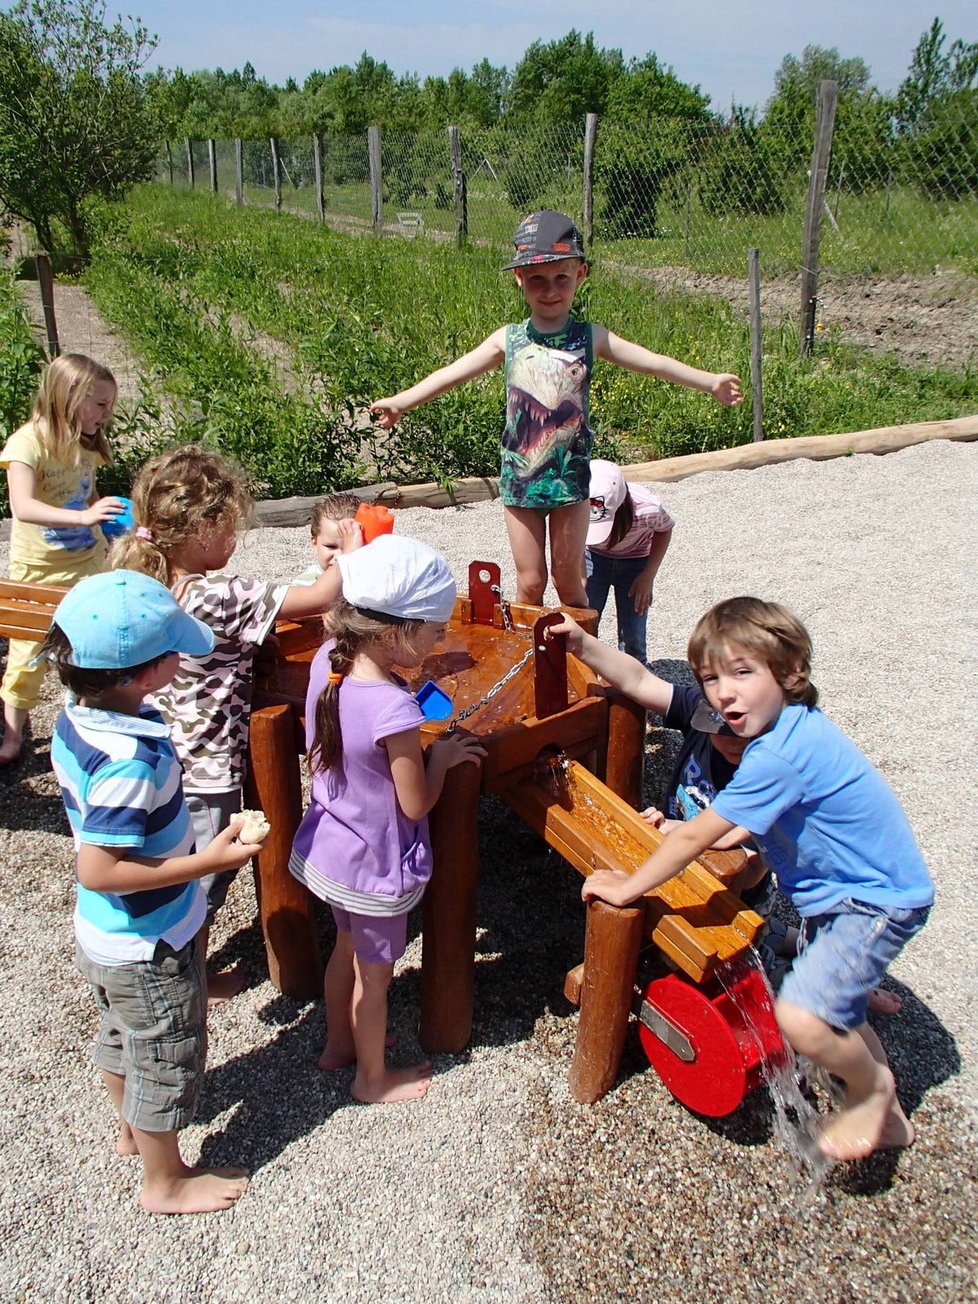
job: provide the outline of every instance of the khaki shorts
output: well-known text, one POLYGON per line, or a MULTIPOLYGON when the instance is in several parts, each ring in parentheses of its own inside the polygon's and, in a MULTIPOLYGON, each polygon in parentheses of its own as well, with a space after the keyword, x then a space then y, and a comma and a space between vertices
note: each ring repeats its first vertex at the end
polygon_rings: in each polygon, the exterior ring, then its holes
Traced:
POLYGON ((93 991, 101 1019, 91 1058, 100 1069, 125 1078, 122 1117, 131 1128, 158 1133, 176 1131, 190 1124, 195 1112, 206 1057, 205 1002, 201 959, 194 939, 177 952, 160 940, 152 960, 112 966, 98 965, 76 946, 76 964, 93 991))

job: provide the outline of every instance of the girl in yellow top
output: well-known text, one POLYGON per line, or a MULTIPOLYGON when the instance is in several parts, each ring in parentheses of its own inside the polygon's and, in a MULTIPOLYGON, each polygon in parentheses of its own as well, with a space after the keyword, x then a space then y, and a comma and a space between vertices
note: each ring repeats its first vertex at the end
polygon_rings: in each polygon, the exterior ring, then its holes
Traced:
MULTIPOLYGON (((11 435, 0 453, 0 464, 7 472, 11 517, 10 578, 20 581, 70 586, 83 577, 105 569, 106 545, 100 524, 123 511, 125 504, 116 497, 97 498, 96 469, 113 461, 105 433, 116 400, 117 386, 110 370, 81 354, 66 354, 52 361, 44 373, 30 420, 11 435)), ((8 765, 19 757, 28 713, 37 703, 45 666, 32 664, 41 644, 11 639, 0 694, 3 702, 4 734, 0 752, 0 765, 8 765)))

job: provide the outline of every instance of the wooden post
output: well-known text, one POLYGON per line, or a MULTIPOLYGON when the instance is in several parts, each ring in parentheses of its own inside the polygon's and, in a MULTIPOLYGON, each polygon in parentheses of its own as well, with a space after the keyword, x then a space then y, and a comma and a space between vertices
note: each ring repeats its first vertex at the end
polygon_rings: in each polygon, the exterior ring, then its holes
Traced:
POLYGON ((585 248, 589 250, 593 239, 593 174, 598 114, 588 112, 586 116, 583 169, 583 212, 585 248))
POLYGON ((36 270, 42 303, 47 343, 47 354, 50 361, 61 353, 56 320, 54 301, 54 278, 49 255, 45 252, 37 252, 34 256, 36 270))
POLYGON ((580 1018, 574 1055, 569 1074, 570 1092, 579 1103, 592 1103, 603 1097, 614 1084, 620 1064, 631 1006, 643 926, 644 907, 641 901, 631 907, 617 908, 599 900, 588 902, 580 1018))
POLYGON ((290 706, 280 705, 254 710, 250 726, 250 763, 246 789, 247 805, 263 809, 272 828, 257 858, 256 887, 270 979, 280 992, 299 1000, 313 999, 321 995, 323 971, 317 925, 311 895, 287 870, 294 835, 301 818, 301 782, 293 712, 290 706))
POLYGON ((325 206, 323 182, 321 139, 318 133, 314 133, 312 138, 313 142, 314 177, 317 213, 320 223, 325 223, 325 206))
POLYGON ((210 137, 207 142, 208 148, 208 154, 210 181, 210 188, 212 193, 218 194, 218 180, 216 150, 216 141, 210 137))
POLYGON ((166 141, 165 144, 167 161, 169 185, 173 187, 173 159, 170 141, 166 141))
POLYGON ((759 249, 755 247, 749 249, 749 323, 751 354, 751 372, 753 419, 753 440, 757 442, 764 440, 763 425, 762 375, 762 345, 760 299, 759 249))
POLYGON ((467 183, 462 164, 462 152, 459 127, 450 125, 448 129, 450 153, 450 163, 453 183, 455 218, 455 240, 457 247, 461 247, 468 234, 467 209, 467 183))
POLYGON ((188 168, 188 184, 192 190, 195 185, 195 174, 193 153, 191 140, 188 136, 185 140, 188 168))
POLYGON ((684 221, 684 260, 688 262, 690 257, 691 221, 691 215, 693 184, 692 174, 690 173, 687 178, 687 184, 684 221))
POLYGON ((273 172, 274 196, 274 209, 277 214, 281 213, 282 202, 281 171, 277 138, 270 137, 270 143, 273 172))
POLYGON ((381 230, 383 213, 382 186, 381 131, 379 126, 369 126, 368 131, 368 151, 371 193, 371 217, 373 228, 377 233, 381 230))
POLYGON ((608 703, 608 747, 603 781, 608 788, 634 808, 641 809, 642 805, 647 714, 633 699, 610 687, 605 690, 608 703))
POLYGON ((481 777, 479 767, 466 764, 448 770, 441 795, 429 819, 435 869, 424 898, 423 951, 422 963, 420 1039, 426 1051, 458 1053, 469 1043, 472 1026, 474 991, 474 959, 478 873, 478 811, 481 777))
POLYGON ((243 183, 243 163, 242 142, 241 138, 236 138, 234 142, 235 162, 235 197, 237 206, 242 207, 244 202, 243 183))
POLYGON ((817 295, 818 283, 818 261, 821 218, 827 182, 838 93, 838 82, 823 79, 819 84, 817 104, 817 119, 808 190, 802 255, 800 356, 807 357, 811 352, 806 329, 807 315, 811 310, 811 299, 817 295))

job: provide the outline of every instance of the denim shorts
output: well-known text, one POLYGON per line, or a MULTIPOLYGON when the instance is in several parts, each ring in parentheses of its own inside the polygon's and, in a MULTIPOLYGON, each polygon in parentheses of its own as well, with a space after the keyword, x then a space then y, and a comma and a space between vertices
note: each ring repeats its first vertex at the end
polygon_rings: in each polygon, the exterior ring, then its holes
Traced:
POLYGON ((152 960, 108 966, 97 964, 76 946, 76 965, 89 983, 99 1010, 100 1021, 92 1057, 97 1067, 125 1079, 122 1117, 131 1127, 150 1132, 171 1132, 187 1126, 194 1117, 206 1056, 202 962, 195 938, 177 952, 161 939, 152 960))
POLYGON ((338 932, 351 932, 356 956, 362 963, 377 964, 392 964, 405 953, 407 936, 407 914, 392 916, 369 916, 349 912, 330 904, 338 932))
POLYGON ((911 909, 888 909, 849 899, 838 904, 830 912, 802 919, 799 953, 780 988, 780 998, 817 1016, 834 1028, 850 1031, 866 1022, 868 997, 907 942, 922 928, 930 912, 930 906, 911 909))

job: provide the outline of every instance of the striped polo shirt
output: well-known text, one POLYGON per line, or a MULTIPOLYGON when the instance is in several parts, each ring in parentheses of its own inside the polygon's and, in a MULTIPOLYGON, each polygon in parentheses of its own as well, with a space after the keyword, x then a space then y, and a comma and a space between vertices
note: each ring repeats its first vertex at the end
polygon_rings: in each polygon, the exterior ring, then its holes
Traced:
MULTIPOLYGON (((84 842, 156 860, 192 854, 195 846, 193 829, 182 791, 182 769, 170 741, 168 728, 157 711, 145 704, 135 716, 81 706, 69 692, 52 740, 52 764, 58 779, 77 850, 84 842)), ((160 938, 178 950, 192 938, 204 922, 206 907, 203 889, 195 882, 121 894, 91 891, 76 883, 75 937, 89 959, 105 966, 151 960, 160 938)))

